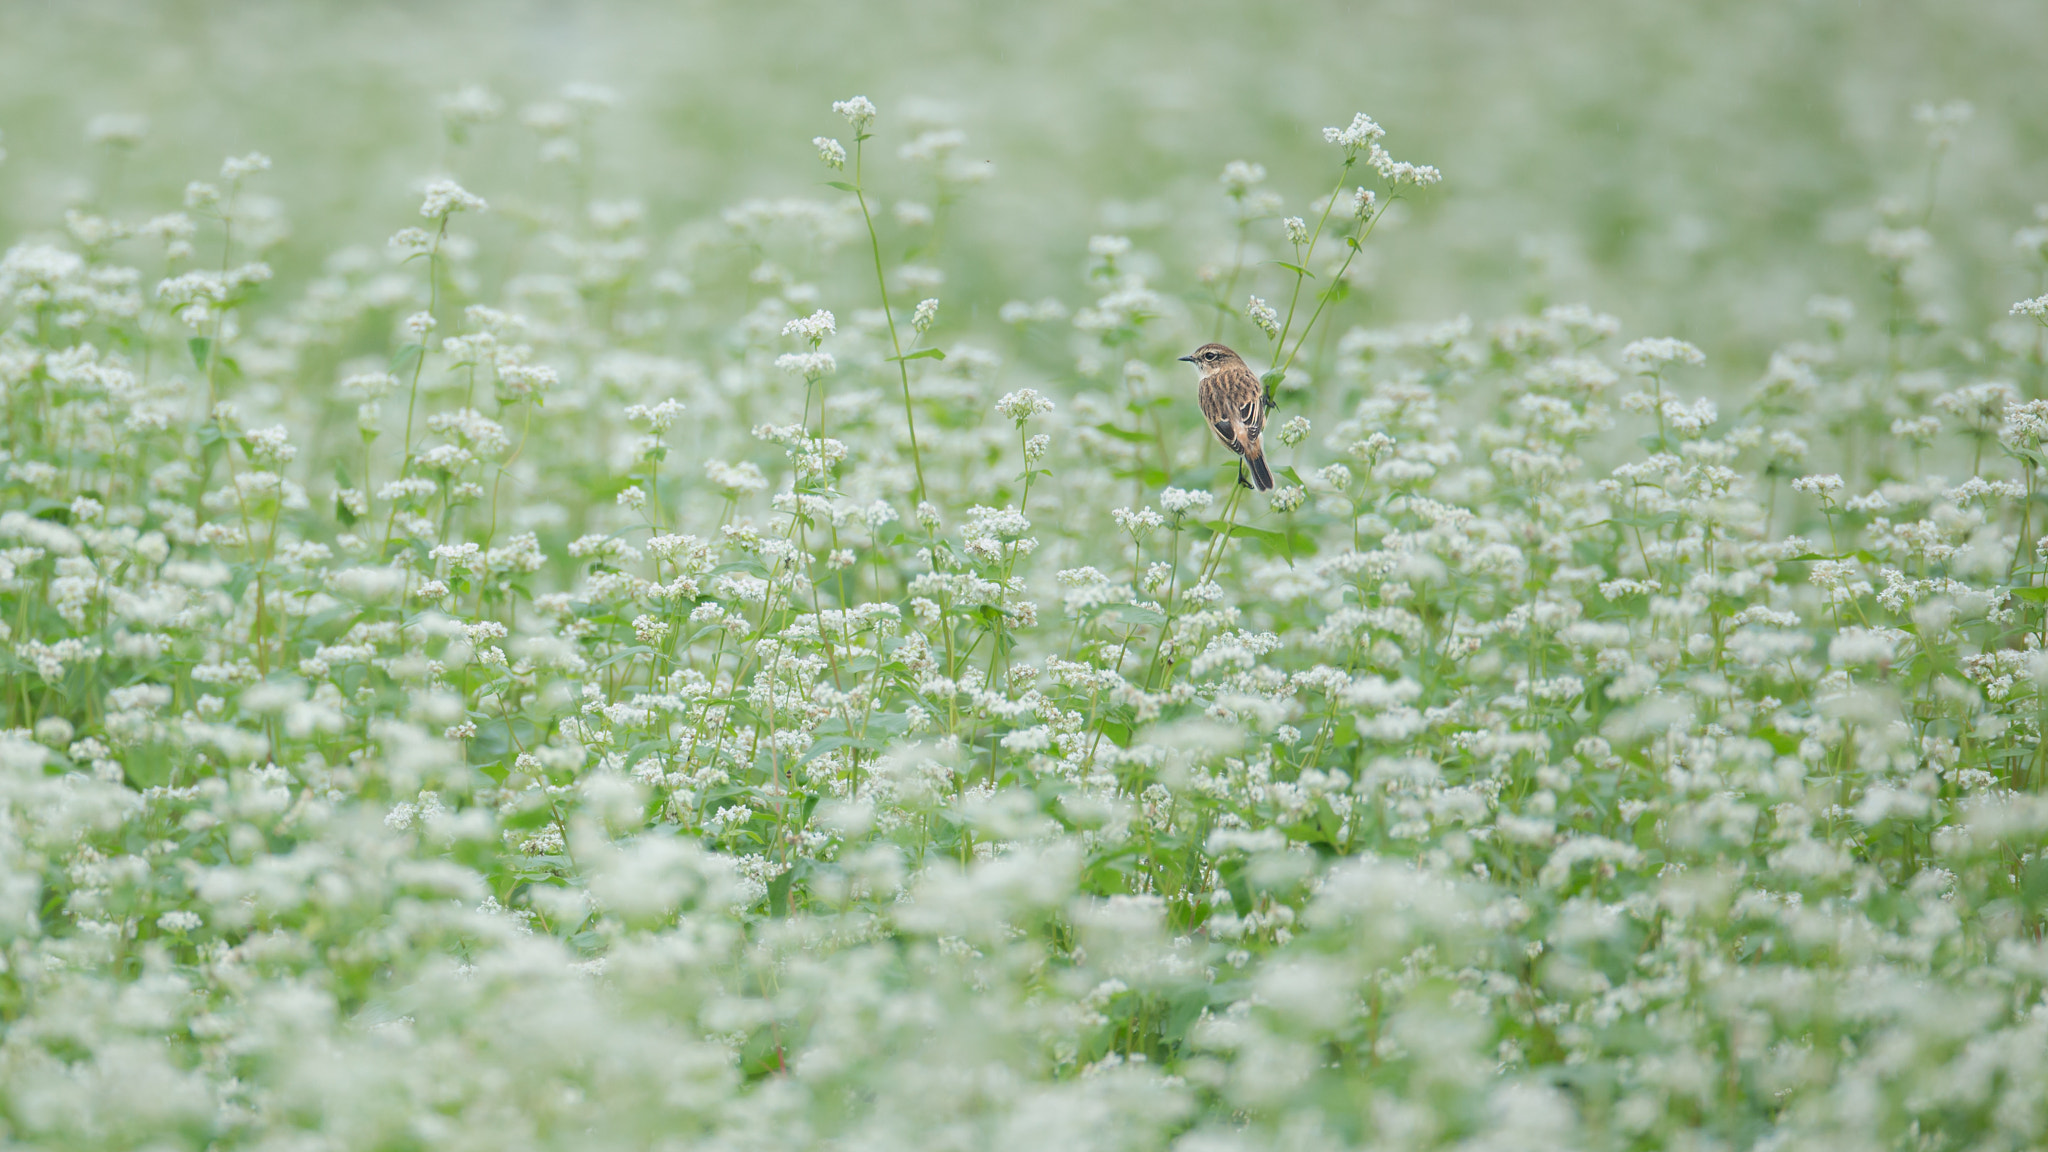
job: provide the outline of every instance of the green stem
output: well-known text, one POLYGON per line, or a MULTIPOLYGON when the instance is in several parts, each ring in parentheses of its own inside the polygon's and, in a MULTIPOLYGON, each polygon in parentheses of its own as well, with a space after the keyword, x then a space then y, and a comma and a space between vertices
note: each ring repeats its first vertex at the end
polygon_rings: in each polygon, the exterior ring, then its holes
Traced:
POLYGON ((908 378, 907 363, 903 358, 903 350, 889 301, 878 236, 869 207, 866 202, 862 180, 862 162, 864 142, 870 134, 863 132, 856 135, 854 191, 867 229, 884 314, 898 367, 903 396, 906 425, 910 438, 914 469, 917 480, 917 500, 923 501, 927 493, 921 465, 921 456, 915 430, 915 421, 908 378))

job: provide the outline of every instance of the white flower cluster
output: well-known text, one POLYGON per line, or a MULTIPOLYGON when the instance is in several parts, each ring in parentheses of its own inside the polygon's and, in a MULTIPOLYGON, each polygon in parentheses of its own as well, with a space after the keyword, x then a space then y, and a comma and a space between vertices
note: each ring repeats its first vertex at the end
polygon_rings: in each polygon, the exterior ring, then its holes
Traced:
POLYGON ((1016 422, 1019 427, 1032 418, 1053 411, 1055 403, 1034 389, 1026 388, 1007 393, 999 399, 994 408, 998 413, 1016 422))
POLYGON ((484 212, 488 206, 484 200, 468 192, 452 180, 440 179, 427 183, 419 215, 431 219, 444 219, 451 214, 459 212, 484 212))
MULTIPOLYGON (((2048 536, 2036 509, 2048 436, 2037 328, 1954 300, 1940 317, 1922 268, 1878 260, 1872 285, 1786 309, 1787 340, 1740 371, 1581 305, 1374 329, 1347 251, 1316 267, 1267 443, 1278 484, 1263 500, 1237 487, 1168 356, 1238 325, 1236 301, 1294 279, 1260 265, 1280 236, 1361 239, 1382 200, 1347 191, 1383 135, 1366 117, 1330 136, 1347 150, 1335 199, 1285 217, 1256 164, 1226 168, 1211 220, 1250 253, 1168 293, 1146 282, 1178 219, 1115 203, 1079 274, 1088 306, 1000 299, 1003 261, 965 262, 961 140, 943 106, 906 100, 907 131, 863 163, 913 162, 922 202, 760 200, 669 230, 591 155, 611 92, 576 84, 488 130, 527 134, 521 164, 577 164, 522 186, 521 236, 470 235, 459 188, 380 248, 359 224, 295 218, 295 257, 272 266, 246 156, 178 213, 55 212, 0 256, 0 1063, 0 1122, 21 1147, 445 1145, 1232 1148, 2039 1147, 2047 1145, 2042 755, 2048 536), (924 347, 942 266, 988 349, 924 347)), ((479 88, 441 100, 429 125, 466 172, 502 103, 479 88)), ((865 148, 876 112, 860 98, 840 105, 865 148)), ((139 127, 92 129, 127 164, 139 127)))

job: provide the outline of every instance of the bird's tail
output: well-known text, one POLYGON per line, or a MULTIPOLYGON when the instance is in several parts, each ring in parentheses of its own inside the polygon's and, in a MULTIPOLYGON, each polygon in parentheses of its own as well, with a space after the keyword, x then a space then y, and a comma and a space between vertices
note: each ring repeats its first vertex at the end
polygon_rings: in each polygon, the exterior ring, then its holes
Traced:
POLYGON ((1262 447, 1254 440, 1251 452, 1247 453, 1247 459, 1256 488, 1261 491, 1271 490, 1275 485, 1263 455, 1262 447))

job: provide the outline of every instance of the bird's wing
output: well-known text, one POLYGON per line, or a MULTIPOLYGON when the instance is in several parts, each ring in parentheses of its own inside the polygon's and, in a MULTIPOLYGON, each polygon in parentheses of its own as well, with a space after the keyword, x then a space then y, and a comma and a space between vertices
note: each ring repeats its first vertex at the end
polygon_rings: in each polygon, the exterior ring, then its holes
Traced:
POLYGON ((1262 432, 1264 417, 1264 389, 1257 377, 1247 368, 1236 368, 1222 374, 1225 393, 1234 423, 1242 427, 1245 447, 1257 442, 1262 432))
POLYGON ((1236 407, 1231 401, 1225 390, 1225 378, 1220 375, 1213 375, 1202 381, 1198 389, 1198 398, 1206 420, 1221 442, 1235 450, 1239 449, 1235 440, 1233 419, 1236 407))

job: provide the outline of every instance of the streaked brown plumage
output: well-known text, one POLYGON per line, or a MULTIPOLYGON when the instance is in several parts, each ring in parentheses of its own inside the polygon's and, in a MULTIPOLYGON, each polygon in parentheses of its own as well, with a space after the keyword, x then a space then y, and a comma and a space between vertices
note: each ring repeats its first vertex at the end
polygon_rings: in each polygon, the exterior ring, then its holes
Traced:
MULTIPOLYGON (((1261 436, 1266 406, 1264 388, 1258 377, 1232 349, 1212 342, 1179 359, 1195 364, 1200 372, 1198 398, 1205 417, 1218 438, 1248 465, 1257 490, 1270 490, 1275 485, 1264 458, 1261 436)), ((1244 485, 1243 468, 1238 481, 1244 485)))

